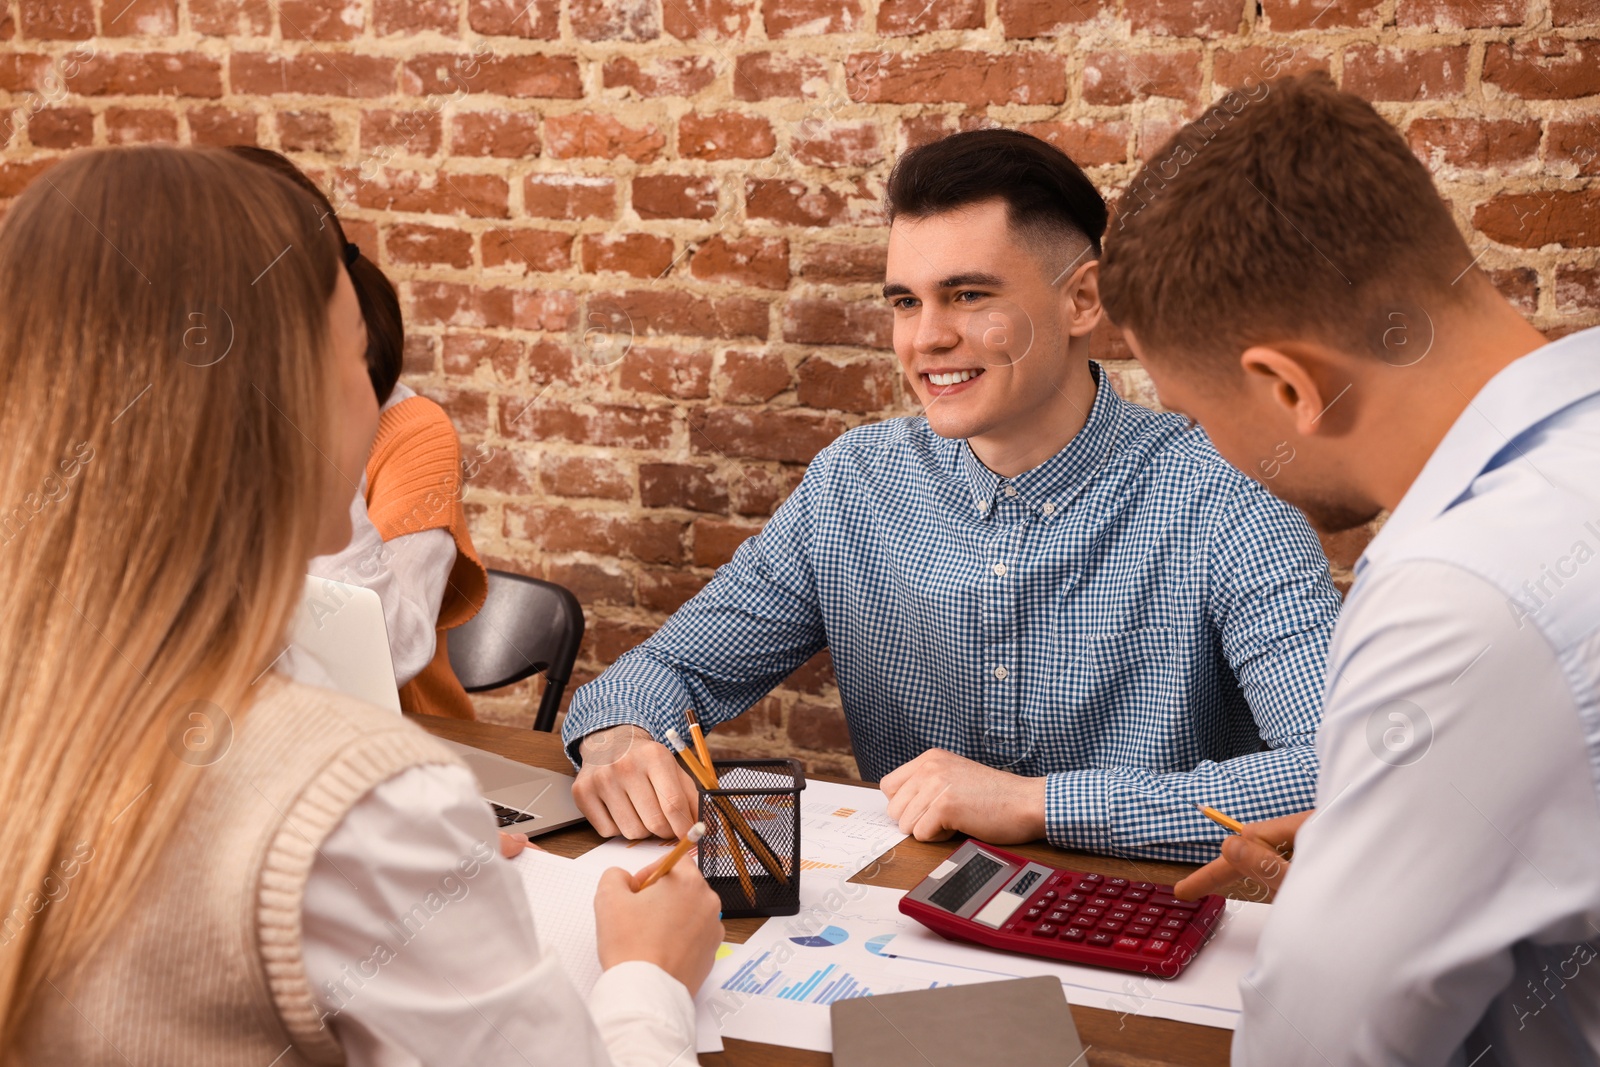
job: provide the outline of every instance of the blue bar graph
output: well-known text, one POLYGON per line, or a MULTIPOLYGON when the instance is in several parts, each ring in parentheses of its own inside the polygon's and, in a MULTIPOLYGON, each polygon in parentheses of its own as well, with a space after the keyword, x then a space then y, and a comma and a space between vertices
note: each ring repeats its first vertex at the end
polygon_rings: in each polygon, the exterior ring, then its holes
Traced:
MULTIPOLYGON (((871 996, 873 991, 870 987, 860 984, 856 975, 837 970, 837 965, 829 964, 801 979, 785 983, 785 975, 781 970, 762 980, 757 971, 769 957, 771 953, 763 953, 742 964, 721 986, 723 990, 758 995, 770 995, 778 999, 822 1005, 829 1005, 840 1000, 871 996)), ((927 988, 937 988, 942 983, 930 982, 927 988)))

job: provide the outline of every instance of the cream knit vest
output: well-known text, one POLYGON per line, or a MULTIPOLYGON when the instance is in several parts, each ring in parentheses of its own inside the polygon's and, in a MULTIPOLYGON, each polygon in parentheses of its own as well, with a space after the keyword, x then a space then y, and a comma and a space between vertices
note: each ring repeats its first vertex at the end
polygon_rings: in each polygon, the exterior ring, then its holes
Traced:
POLYGON ((379 783, 415 765, 460 762, 413 723, 357 700, 274 677, 235 729, 232 745, 217 762, 194 770, 202 776, 185 818, 117 929, 92 959, 40 991, 19 1042, 20 1062, 28 1065, 254 1067, 344 1063, 343 1051, 320 1019, 302 963, 301 902, 316 850, 355 802, 379 783))

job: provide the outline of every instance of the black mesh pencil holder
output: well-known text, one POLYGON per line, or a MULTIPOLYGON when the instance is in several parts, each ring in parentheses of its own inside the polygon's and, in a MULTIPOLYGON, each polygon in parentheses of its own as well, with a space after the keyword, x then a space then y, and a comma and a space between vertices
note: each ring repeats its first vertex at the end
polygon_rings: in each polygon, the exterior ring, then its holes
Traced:
POLYGON ((700 872, 721 898, 724 918, 794 915, 799 912, 800 858, 800 792, 806 785, 801 764, 795 759, 752 759, 714 762, 721 788, 699 791, 699 819, 707 827, 698 849, 700 872))

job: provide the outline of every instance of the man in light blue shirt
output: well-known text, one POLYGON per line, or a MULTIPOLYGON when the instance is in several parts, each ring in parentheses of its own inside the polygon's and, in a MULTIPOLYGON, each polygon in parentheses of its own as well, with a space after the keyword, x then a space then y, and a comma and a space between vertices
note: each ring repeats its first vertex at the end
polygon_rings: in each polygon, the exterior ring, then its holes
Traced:
POLYGON ((1098 260, 1106 206, 1082 172, 1054 147, 1012 130, 961 133, 906 154, 888 183, 890 230, 884 297, 893 310, 895 355, 927 414, 854 429, 822 452, 769 524, 656 634, 576 693, 562 733, 580 770, 574 795, 602 834, 681 833, 693 819, 694 790, 658 741, 693 707, 710 730, 746 709, 821 648, 830 650, 860 770, 881 782, 902 829, 924 840, 965 832, 1001 843, 1046 837, 1063 846, 1175 859, 1211 856, 1222 833, 1194 810, 1199 801, 1254 819, 1289 813, 1310 803, 1317 770, 1313 749, 1326 645, 1340 603, 1318 543, 1301 514, 1228 466, 1186 420, 1126 403, 1086 353, 1099 317, 1098 260))
POLYGON ((1392 513, 1362 558, 1330 651, 1316 811, 1257 824, 1224 844, 1223 857, 1179 885, 1180 896, 1213 891, 1248 874, 1280 888, 1253 969, 1245 977, 1232 1062, 1243 1065, 1569 1065, 1600 1063, 1600 425, 1600 329, 1547 343, 1492 286, 1406 141, 1363 100, 1338 91, 1324 74, 1280 81, 1228 120, 1211 115, 1179 132, 1136 178, 1106 247, 1106 303, 1167 403, 1201 421, 1226 457, 1245 469, 1286 442, 1295 455, 1270 486, 1333 527, 1392 513))

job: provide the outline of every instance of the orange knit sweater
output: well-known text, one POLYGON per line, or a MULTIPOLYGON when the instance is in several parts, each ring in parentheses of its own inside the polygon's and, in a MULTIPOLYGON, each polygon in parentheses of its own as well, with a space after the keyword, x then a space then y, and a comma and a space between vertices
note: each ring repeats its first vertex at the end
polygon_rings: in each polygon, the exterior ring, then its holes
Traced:
POLYGON ((461 499, 460 443, 447 413, 436 403, 419 395, 403 400, 382 413, 367 468, 367 506, 370 519, 385 542, 408 533, 447 528, 456 543, 457 555, 440 608, 436 653, 426 668, 398 691, 404 712, 474 720, 473 704, 451 668, 448 657, 446 631, 471 619, 481 608, 487 595, 487 573, 472 544, 461 499))

